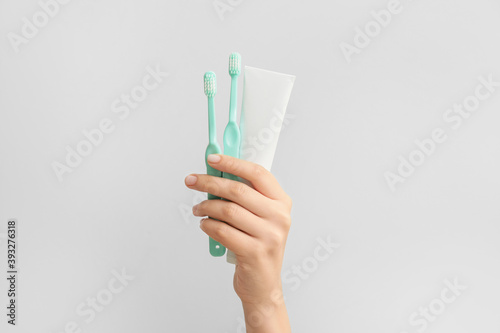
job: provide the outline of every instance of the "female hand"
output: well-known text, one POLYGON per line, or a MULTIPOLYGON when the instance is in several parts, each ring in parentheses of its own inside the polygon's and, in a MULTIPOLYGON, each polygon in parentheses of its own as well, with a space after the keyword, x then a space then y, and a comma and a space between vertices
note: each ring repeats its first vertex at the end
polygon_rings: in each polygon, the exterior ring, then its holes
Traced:
POLYGON ((229 200, 206 200, 193 207, 193 215, 198 216, 211 216, 200 221, 200 228, 208 235, 234 253, 237 261, 233 283, 235 291, 241 300, 243 305, 248 332, 290 332, 288 317, 282 295, 281 270, 286 241, 291 222, 290 213, 293 201, 283 190, 273 175, 260 165, 228 156, 218 155, 208 155, 207 161, 215 169, 238 176, 248 181, 252 187, 244 183, 204 174, 191 174, 184 181, 189 188, 208 193, 229 200))

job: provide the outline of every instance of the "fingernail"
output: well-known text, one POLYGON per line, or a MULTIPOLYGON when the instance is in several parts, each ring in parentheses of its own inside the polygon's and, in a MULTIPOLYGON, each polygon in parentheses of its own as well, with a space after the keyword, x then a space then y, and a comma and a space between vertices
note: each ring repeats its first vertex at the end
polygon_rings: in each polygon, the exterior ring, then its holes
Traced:
POLYGON ((213 163, 218 163, 221 159, 222 158, 218 155, 212 154, 210 155, 208 155, 207 160, 208 162, 213 163))
POLYGON ((193 213, 196 213, 197 210, 199 205, 197 204, 198 205, 194 205, 192 208, 193 213))
POLYGON ((197 177, 193 175, 190 175, 186 177, 185 180, 186 185, 191 186, 195 184, 196 184, 197 181, 197 177))
POLYGON ((202 218, 200 221, 200 228, 201 228, 203 223, 206 219, 207 218, 202 218))

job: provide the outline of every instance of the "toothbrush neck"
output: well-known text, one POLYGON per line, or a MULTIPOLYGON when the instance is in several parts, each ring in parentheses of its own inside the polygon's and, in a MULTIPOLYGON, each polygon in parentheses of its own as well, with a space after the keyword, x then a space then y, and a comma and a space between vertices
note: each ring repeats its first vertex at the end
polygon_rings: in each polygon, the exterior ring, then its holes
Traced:
POLYGON ((237 107, 237 76, 233 76, 231 82, 230 104, 229 121, 236 121, 237 107))
POLYGON ((214 99, 212 98, 208 98, 208 105, 209 113, 208 111, 209 131, 209 141, 212 142, 216 142, 217 137, 216 130, 216 122, 214 104, 214 99))

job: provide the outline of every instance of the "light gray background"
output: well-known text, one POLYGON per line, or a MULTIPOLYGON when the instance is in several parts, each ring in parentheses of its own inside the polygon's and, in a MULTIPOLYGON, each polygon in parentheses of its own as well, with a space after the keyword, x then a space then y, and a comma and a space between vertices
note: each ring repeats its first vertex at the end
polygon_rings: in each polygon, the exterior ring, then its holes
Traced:
MULTIPOLYGON (((10 32, 20 34, 24 16, 30 19, 40 8, 37 1, 0 1, 0 6, 0 232, 5 232, 7 218, 16 217, 20 224, 20 290, 19 327, 6 329, 5 308, 1 314, 1 332, 62 332, 71 320, 84 332, 241 332, 242 309, 232 287, 233 265, 209 256, 207 236, 198 229, 198 219, 185 214, 192 204, 203 199, 185 188, 183 178, 191 172, 204 172, 203 154, 207 143, 206 100, 202 90, 202 74, 209 69, 218 73, 217 115, 220 142, 227 117, 229 90, 227 59, 232 50, 242 53, 243 64, 297 76, 287 112, 294 117, 282 131, 272 171, 294 200, 293 219, 282 273, 286 274, 295 266, 314 265, 318 238, 337 242, 340 246, 297 284, 283 283, 293 332, 420 332, 408 322, 411 314, 439 299, 447 278, 467 287, 424 331, 429 332, 491 332, 500 330, 499 206, 500 192, 499 124, 500 91, 495 92, 455 131, 442 118, 444 111, 473 94, 480 75, 500 81, 499 2, 492 0, 401 0, 403 10, 348 63, 338 44, 353 43, 355 28, 373 20, 370 11, 387 8, 388 1, 219 1, 233 8, 219 16, 211 1, 76 1, 60 6, 60 12, 16 53, 7 37, 10 32), (449 137, 406 181, 391 191, 383 176, 386 171, 396 172, 399 154, 406 157, 416 148, 414 140, 428 138, 435 127, 444 129, 449 137), (59 182, 50 163, 64 160, 67 145, 74 148, 84 137, 81 131, 96 128, 103 117, 111 119, 116 127, 72 173, 59 182), (112 102, 142 82, 148 66, 171 74, 123 121, 111 109, 112 102), (76 311, 77 306, 106 289, 114 271, 124 270, 135 278, 88 324, 76 311)), ((0 305, 6 302, 6 279, 1 279, 0 305)), ((1 240, 1 268, 5 272, 5 240, 1 240)))

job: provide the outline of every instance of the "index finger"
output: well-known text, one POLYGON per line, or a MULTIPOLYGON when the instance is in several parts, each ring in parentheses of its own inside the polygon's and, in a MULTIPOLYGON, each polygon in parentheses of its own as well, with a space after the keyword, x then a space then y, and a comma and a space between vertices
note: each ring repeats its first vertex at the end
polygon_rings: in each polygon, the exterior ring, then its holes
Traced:
POLYGON ((207 157, 207 161, 213 168, 242 178, 250 182, 253 187, 259 192, 269 198, 276 200, 285 198, 287 195, 281 187, 275 177, 266 169, 260 165, 247 161, 225 155, 217 154, 212 154, 207 157))

